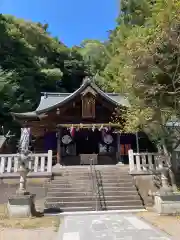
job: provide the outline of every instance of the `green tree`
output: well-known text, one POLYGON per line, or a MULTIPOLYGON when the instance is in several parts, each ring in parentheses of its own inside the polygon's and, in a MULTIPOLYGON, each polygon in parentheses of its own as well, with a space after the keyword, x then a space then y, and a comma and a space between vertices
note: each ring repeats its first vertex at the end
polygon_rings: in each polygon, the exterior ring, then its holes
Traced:
MULTIPOLYGON (((88 70, 81 54, 75 49, 70 49, 56 38, 51 37, 48 31, 48 24, 42 25, 44 24, 30 22, 19 19, 9 15, 4 15, 0 14, 0 30, 1 34, 0 43, 0 67, 3 74, 3 79, 7 79, 8 84, 1 90, 0 104, 3 108, 1 112, 2 116, 8 116, 9 122, 9 126, 11 129, 12 121, 10 114, 11 111, 20 112, 34 110, 39 102, 41 91, 66 91, 71 92, 78 88, 82 81, 83 77, 88 74, 88 70), (13 94, 10 92, 8 86, 13 89, 13 94), (9 74, 14 76, 9 80, 9 74)), ((1 122, 7 123, 6 118, 2 117, 1 122)))
POLYGON ((104 74, 108 80, 111 79, 110 83, 111 87, 117 91, 122 93, 127 96, 131 104, 131 106, 125 115, 126 119, 126 131, 134 131, 140 128, 148 133, 148 136, 156 142, 168 157, 169 161, 169 169, 172 174, 172 153, 174 149, 180 142, 178 131, 173 131, 167 128, 167 122, 173 119, 179 119, 180 104, 180 55, 179 28, 180 18, 179 16, 180 2, 176 0, 158 0, 151 5, 149 17, 148 15, 142 24, 135 24, 131 26, 124 21, 124 24, 117 29, 115 39, 111 39, 111 44, 115 46, 115 50, 112 59, 106 67, 104 74))

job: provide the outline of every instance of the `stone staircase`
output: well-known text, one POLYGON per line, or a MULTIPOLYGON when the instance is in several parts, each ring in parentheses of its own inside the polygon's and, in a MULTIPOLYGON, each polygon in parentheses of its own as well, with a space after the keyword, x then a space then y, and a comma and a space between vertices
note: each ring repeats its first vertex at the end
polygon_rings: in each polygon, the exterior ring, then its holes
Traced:
POLYGON ((132 176, 128 174, 128 166, 123 166, 106 165, 104 166, 96 166, 93 175, 93 179, 90 166, 66 167, 61 168, 58 172, 52 181, 49 187, 45 203, 45 209, 59 209, 63 212, 83 211, 104 210, 123 210, 142 209, 144 208, 140 197, 133 182, 132 176), (93 180, 94 178, 95 188, 93 186, 93 180), (95 192, 98 194, 95 197, 95 192))

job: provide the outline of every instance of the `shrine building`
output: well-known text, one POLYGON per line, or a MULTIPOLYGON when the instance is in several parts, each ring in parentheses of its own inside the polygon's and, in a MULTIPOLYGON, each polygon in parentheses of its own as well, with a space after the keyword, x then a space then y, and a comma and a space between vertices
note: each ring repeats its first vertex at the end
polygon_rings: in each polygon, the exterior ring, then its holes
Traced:
MULTIPOLYGON (((86 77, 79 89, 72 93, 49 93, 51 92, 42 93, 41 99, 39 105, 35 111, 20 113, 11 113, 16 121, 20 122, 21 126, 26 126, 30 127, 33 140, 33 152, 38 153, 46 152, 53 149, 54 163, 59 163, 62 165, 72 165, 89 164, 90 155, 96 156, 96 164, 104 165, 105 164, 116 164, 120 162, 128 163, 128 150, 132 149, 140 151, 152 151, 152 144, 144 134, 140 133, 138 135, 138 140, 136 134, 127 134, 121 133, 122 125, 114 121, 113 117, 117 108, 127 108, 129 104, 128 100, 119 94, 115 93, 108 93, 104 92, 90 79, 86 77)), ((122 118, 119 116, 121 122, 122 118)))

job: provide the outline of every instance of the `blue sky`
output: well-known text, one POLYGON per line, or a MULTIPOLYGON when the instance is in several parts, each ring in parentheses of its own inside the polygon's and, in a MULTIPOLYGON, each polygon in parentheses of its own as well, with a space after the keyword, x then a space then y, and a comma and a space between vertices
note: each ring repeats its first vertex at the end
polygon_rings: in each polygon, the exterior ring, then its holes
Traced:
POLYGON ((17 17, 49 24, 49 30, 53 36, 57 36, 63 43, 69 46, 76 45, 80 44, 81 41, 85 39, 93 39, 106 40, 108 35, 107 31, 113 29, 115 26, 115 19, 118 14, 118 4, 119 0, 0 0, 0 12, 4 14, 11 14, 17 17))

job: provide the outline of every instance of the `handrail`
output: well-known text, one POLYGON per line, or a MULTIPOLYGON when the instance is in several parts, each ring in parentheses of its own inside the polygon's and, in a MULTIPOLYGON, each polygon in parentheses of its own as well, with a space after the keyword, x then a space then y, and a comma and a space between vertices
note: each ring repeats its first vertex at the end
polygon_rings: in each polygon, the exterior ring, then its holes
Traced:
POLYGON ((106 207, 106 202, 104 194, 103 184, 102 181, 102 177, 100 172, 99 170, 97 171, 95 171, 95 173, 97 184, 97 190, 100 203, 100 210, 104 210, 108 209, 106 207), (103 201, 103 206, 102 204, 103 201), (98 172, 98 174, 96 173, 98 172))
POLYGON ((94 160, 92 157, 90 160, 90 170, 91 174, 92 186, 92 194, 95 199, 95 206, 96 206, 95 210, 98 211, 98 191, 97 182, 94 177, 95 177, 95 171, 96 173, 95 167, 94 160))

